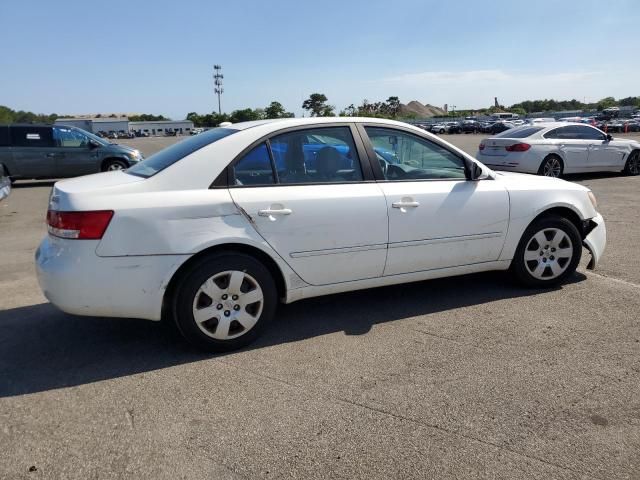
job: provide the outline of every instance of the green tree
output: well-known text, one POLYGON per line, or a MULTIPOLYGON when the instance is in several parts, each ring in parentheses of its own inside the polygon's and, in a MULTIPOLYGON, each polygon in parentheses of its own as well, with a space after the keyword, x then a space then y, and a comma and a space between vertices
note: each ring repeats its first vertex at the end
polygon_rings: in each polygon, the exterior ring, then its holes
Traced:
POLYGON ((281 103, 276 101, 272 101, 269 106, 265 107, 265 115, 267 119, 281 118, 286 112, 284 107, 281 103))
POLYGON ((600 111, 604 109, 612 107, 617 105, 617 103, 614 97, 605 97, 597 102, 597 109, 600 111))
POLYGON ((386 106, 385 110, 391 117, 395 118, 399 114, 401 105, 400 102, 399 97, 395 96, 390 96, 386 101, 386 106))
POLYGON ((311 116, 317 117, 324 116, 332 116, 334 113, 334 107, 326 103, 328 99, 324 94, 318 93, 312 93, 308 99, 303 102, 302 108, 310 112, 311 116))
POLYGON ((228 121, 234 123, 247 121, 258 120, 260 119, 260 112, 250 108, 244 108, 246 109, 236 110, 231 113, 228 121))

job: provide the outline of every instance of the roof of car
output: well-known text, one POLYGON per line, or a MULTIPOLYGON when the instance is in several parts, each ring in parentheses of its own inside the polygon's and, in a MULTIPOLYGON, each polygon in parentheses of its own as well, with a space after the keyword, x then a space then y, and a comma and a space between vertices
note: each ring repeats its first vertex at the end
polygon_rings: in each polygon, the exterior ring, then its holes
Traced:
POLYGON ((313 125, 327 123, 335 123, 339 122, 352 123, 371 123, 392 124, 408 126, 413 126, 407 123, 393 120, 368 117, 304 117, 302 118, 291 118, 269 119, 251 121, 235 123, 224 127, 230 129, 241 130, 271 124, 277 125, 277 127, 313 125))

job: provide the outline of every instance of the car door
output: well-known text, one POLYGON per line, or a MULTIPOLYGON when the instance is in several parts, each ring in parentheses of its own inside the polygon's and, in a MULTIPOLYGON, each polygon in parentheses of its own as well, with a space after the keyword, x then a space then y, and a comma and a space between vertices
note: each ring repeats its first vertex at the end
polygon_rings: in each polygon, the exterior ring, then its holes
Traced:
POLYGON ((270 137, 239 157, 228 170, 229 191, 236 204, 246 213, 261 236, 306 283, 320 285, 379 277, 383 274, 388 237, 388 223, 385 197, 373 179, 371 170, 366 160, 361 140, 354 133, 354 128, 346 123, 328 126, 296 128, 270 137))
POLYGON ((606 134, 595 128, 588 126, 576 126, 573 127, 577 136, 588 142, 589 148, 589 156, 588 161, 590 170, 622 169, 624 167, 625 157, 628 152, 626 148, 621 146, 614 140, 608 140, 606 134))
POLYGON ((557 148, 563 159, 565 173, 588 171, 592 169, 589 162, 590 148, 590 141, 579 137, 574 127, 570 126, 559 127, 544 134, 545 139, 550 140, 557 148))
POLYGON ((84 175, 99 172, 97 150, 92 147, 89 137, 79 129, 62 126, 53 126, 53 136, 55 144, 55 152, 57 156, 57 177, 68 177, 84 175))
POLYGON ((376 158, 373 167, 386 198, 389 223, 389 244, 384 275, 392 275, 488 262, 497 260, 503 247, 509 219, 509 198, 506 190, 500 183, 490 179, 475 181, 466 181, 464 162, 461 155, 410 131, 392 128, 369 125, 362 130, 369 143, 368 148, 370 158, 376 158))
POLYGON ((57 156, 52 135, 52 128, 47 126, 20 126, 10 126, 10 139, 11 141, 14 170, 11 174, 25 178, 55 178, 57 175, 57 156))

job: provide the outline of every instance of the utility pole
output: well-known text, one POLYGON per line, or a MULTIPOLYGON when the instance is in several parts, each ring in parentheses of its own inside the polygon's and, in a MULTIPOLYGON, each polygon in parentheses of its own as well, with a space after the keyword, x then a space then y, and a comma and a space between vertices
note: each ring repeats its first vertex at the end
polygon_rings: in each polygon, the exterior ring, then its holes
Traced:
POLYGON ((221 113, 221 95, 224 91, 223 87, 223 83, 222 81, 224 77, 221 73, 222 69, 221 65, 216 64, 214 67, 214 76, 213 74, 214 82, 214 91, 218 98, 218 109, 220 115, 221 113))

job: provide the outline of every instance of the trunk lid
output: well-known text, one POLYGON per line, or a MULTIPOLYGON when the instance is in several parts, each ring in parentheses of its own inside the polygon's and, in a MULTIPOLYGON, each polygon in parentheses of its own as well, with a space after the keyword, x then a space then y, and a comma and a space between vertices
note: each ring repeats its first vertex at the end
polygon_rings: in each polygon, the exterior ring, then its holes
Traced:
POLYGON ((145 179, 141 177, 130 175, 122 171, 113 171, 73 178, 60 181, 55 183, 52 190, 49 203, 49 210, 65 211, 90 210, 94 208, 91 204, 91 199, 97 199, 106 195, 121 194, 133 192, 145 179))

